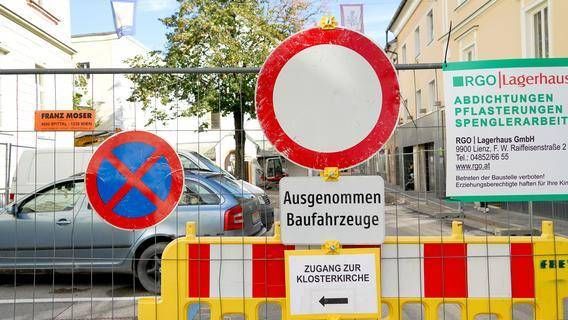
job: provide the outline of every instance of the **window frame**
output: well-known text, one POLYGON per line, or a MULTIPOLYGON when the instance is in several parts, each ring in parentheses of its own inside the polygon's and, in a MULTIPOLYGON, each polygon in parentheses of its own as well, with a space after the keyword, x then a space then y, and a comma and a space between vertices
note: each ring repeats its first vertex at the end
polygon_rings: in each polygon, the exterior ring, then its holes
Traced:
POLYGON ((414 36, 415 54, 415 58, 417 58, 420 56, 421 52, 421 47, 420 30, 420 26, 417 26, 414 31, 414 36))
POLYGON ((437 80, 433 79, 429 82, 428 83, 428 87, 430 98, 430 104, 428 107, 428 111, 434 111, 437 99, 437 88, 436 81, 437 80))
MULTIPOLYGON (((17 214, 41 214, 59 212, 64 212, 73 211, 81 197, 85 192, 85 182, 81 180, 69 180, 71 181, 66 181, 55 184, 50 185, 36 192, 29 197, 17 204, 17 214), (73 183, 73 199, 75 199, 70 209, 62 210, 37 211, 35 210, 31 212, 22 212, 22 210, 28 203, 32 202, 39 197, 45 195, 49 192, 61 186, 69 183, 73 183), (83 184, 83 190, 80 192, 75 192, 77 184, 83 184)), ((37 209, 37 202, 36 207, 37 209)))
POLYGON ((550 10, 547 2, 544 2, 535 8, 527 12, 530 29, 528 36, 530 37, 530 41, 529 41, 531 48, 530 52, 532 57, 537 58, 550 58, 550 27, 549 23, 550 17, 550 10), (540 39, 537 39, 537 26, 535 20, 539 14, 540 18, 538 29, 540 39))
MULTIPOLYGON (((225 201, 222 195, 212 190, 199 181, 194 180, 190 179, 185 183, 179 205, 192 207, 195 206, 212 206, 210 205, 218 206, 220 205, 225 201), (206 190, 210 194, 215 195, 218 200, 218 203, 201 203, 196 204, 186 203, 181 203, 185 195, 191 193, 189 192, 196 193, 189 188, 189 183, 193 183, 193 184, 197 185, 200 190, 202 189, 206 190)), ((203 200, 200 192, 196 194, 200 197, 199 198, 200 202, 203 200)))
POLYGON ((406 43, 402 45, 401 50, 402 62, 403 64, 407 64, 407 45, 406 43))
POLYGON ((426 16, 426 20, 428 40, 427 45, 429 45, 433 42, 435 37, 434 22, 433 9, 430 9, 426 16))
POLYGON ((474 61, 477 59, 476 48, 476 43, 474 42, 464 47, 461 51, 461 61, 474 61), (471 53, 472 57, 472 59, 470 60, 468 60, 468 54, 471 53))
POLYGON ((521 38, 523 58, 536 58, 534 42, 533 17, 537 12, 547 8, 547 22, 546 26, 548 37, 548 58, 554 58, 554 30, 552 27, 553 17, 551 14, 551 0, 535 0, 534 2, 525 6, 520 8, 521 22, 521 38))
POLYGON ((417 89, 415 93, 415 101, 416 115, 424 113, 421 111, 422 107, 422 89, 417 89))

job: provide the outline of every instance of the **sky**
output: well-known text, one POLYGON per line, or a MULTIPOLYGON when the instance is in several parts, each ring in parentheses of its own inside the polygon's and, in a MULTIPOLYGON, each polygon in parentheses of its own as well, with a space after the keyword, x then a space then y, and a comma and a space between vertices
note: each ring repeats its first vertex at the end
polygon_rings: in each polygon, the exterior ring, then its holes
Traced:
MULTIPOLYGON (((163 50, 166 42, 165 34, 167 30, 158 19, 169 16, 176 11, 178 4, 176 0, 138 0, 137 5, 135 33, 134 37, 151 50, 163 50)), ((364 3, 364 22, 365 34, 382 46, 385 42, 385 30, 391 18, 399 4, 401 0, 315 0, 314 3, 322 6, 326 12, 333 14, 339 20, 339 4, 364 3)), ((81 34, 114 31, 114 27, 110 0, 71 0, 71 23, 72 35, 81 34)))

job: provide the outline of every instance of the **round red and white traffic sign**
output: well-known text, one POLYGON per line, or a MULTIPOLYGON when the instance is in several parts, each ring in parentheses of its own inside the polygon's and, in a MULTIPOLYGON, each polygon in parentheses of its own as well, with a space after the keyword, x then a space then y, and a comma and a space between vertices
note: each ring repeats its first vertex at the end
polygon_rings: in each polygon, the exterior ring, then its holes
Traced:
POLYGON ((176 152, 165 140, 154 134, 143 131, 125 131, 114 135, 103 142, 91 157, 86 172, 86 192, 93 209, 103 220, 120 229, 132 230, 148 228, 157 224, 163 220, 175 209, 183 192, 184 178, 184 172, 180 159, 176 152))
POLYGON ((322 170, 326 167, 348 168, 363 162, 380 150, 390 137, 396 125, 399 107, 399 87, 394 67, 382 49, 365 36, 357 32, 342 28, 327 30, 312 28, 296 34, 283 41, 270 55, 260 71, 256 91, 256 110, 259 121, 267 138, 280 153, 296 164, 309 168, 322 170))

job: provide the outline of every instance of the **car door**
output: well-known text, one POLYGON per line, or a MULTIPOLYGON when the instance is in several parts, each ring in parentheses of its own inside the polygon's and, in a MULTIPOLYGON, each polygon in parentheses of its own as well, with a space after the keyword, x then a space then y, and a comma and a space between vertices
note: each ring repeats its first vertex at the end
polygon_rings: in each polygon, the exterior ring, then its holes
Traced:
POLYGON ((42 189, 15 205, 13 215, 7 215, 7 222, 0 225, 1 240, 0 247, 4 252, 13 253, 15 268, 56 268, 70 265, 72 256, 71 237, 73 230, 73 215, 77 206, 81 205, 84 199, 84 182, 66 181, 42 189))
POLYGON ((96 267, 106 268, 123 263, 127 256, 135 240, 142 231, 137 232, 133 231, 119 229, 104 221, 92 208, 86 199, 75 215, 75 226, 73 236, 73 243, 75 250, 76 266, 85 268, 96 267))

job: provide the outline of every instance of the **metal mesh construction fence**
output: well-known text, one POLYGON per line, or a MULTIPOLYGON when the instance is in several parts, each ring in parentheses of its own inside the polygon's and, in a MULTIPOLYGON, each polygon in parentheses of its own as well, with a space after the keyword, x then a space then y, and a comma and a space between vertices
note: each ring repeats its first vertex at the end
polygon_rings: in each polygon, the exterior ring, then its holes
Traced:
MULTIPOLYGON (((277 154, 265 138, 254 115, 253 91, 256 68, 211 68, 204 69, 72 69, 0 70, 3 93, 0 105, 0 233, 0 319, 135 319, 137 315, 137 298, 157 296, 160 286, 161 253, 169 242, 185 235, 187 221, 197 221, 199 236, 273 237, 275 222, 279 222, 278 180, 284 176, 305 176, 319 174, 293 164, 277 154), (84 175, 88 161, 100 143, 118 131, 145 130, 161 136, 176 149, 187 172, 185 190, 180 203, 167 220, 155 227, 139 231, 124 231, 109 226, 92 210, 84 191, 84 175), (88 132, 39 132, 34 130, 34 111, 65 109, 96 109, 97 128, 88 132), (214 183, 224 183, 255 196, 259 214, 251 227, 228 231, 221 221, 228 210, 229 197, 238 198, 238 192, 218 191, 214 183), (172 93, 170 97, 148 95, 143 103, 132 98, 136 79, 152 77, 169 88, 183 88, 192 94, 172 93), (224 104, 231 99, 239 102, 231 113, 224 104), (243 148, 236 148, 235 136, 242 136, 243 148), (192 178, 205 172, 211 173, 206 179, 192 178), (235 119, 234 113, 242 117, 242 130, 235 119), (206 99, 206 107, 197 108, 206 99)), ((540 237, 542 221, 553 220, 557 235, 568 236, 568 206, 566 202, 460 203, 445 200, 445 132, 442 77, 439 65, 398 65, 402 101, 398 127, 386 147, 365 163, 344 171, 341 175, 382 175, 386 184, 386 230, 396 246, 398 237, 416 237, 418 244, 422 237, 440 237, 452 234, 452 220, 462 220, 464 235, 485 237, 490 244, 492 236, 528 236, 532 239, 540 237)), ((440 319, 469 319, 468 301, 446 299, 435 311, 428 311, 427 297, 417 283, 418 293, 415 300, 399 305, 383 304, 383 318, 428 319, 434 314, 440 319)), ((533 297, 520 301, 505 295, 511 302, 512 319, 537 319, 533 297)), ((279 319, 284 316, 278 305, 267 303, 258 310, 257 317, 265 319, 279 319)), ((210 317, 208 306, 199 304, 187 314, 192 319, 210 317)), ((487 311, 474 315, 476 319, 498 319, 489 302, 487 311)), ((564 301, 556 305, 559 320, 568 317, 564 301)), ((395 279, 405 278, 405 268, 393 267, 395 279)), ((396 254, 391 259, 401 264, 406 257, 396 254)), ((243 318, 243 314, 222 314, 226 318, 243 318)), ((493 258, 487 250, 479 255, 489 261, 493 258)), ((560 256, 548 260, 560 261, 566 257, 560 256)))

